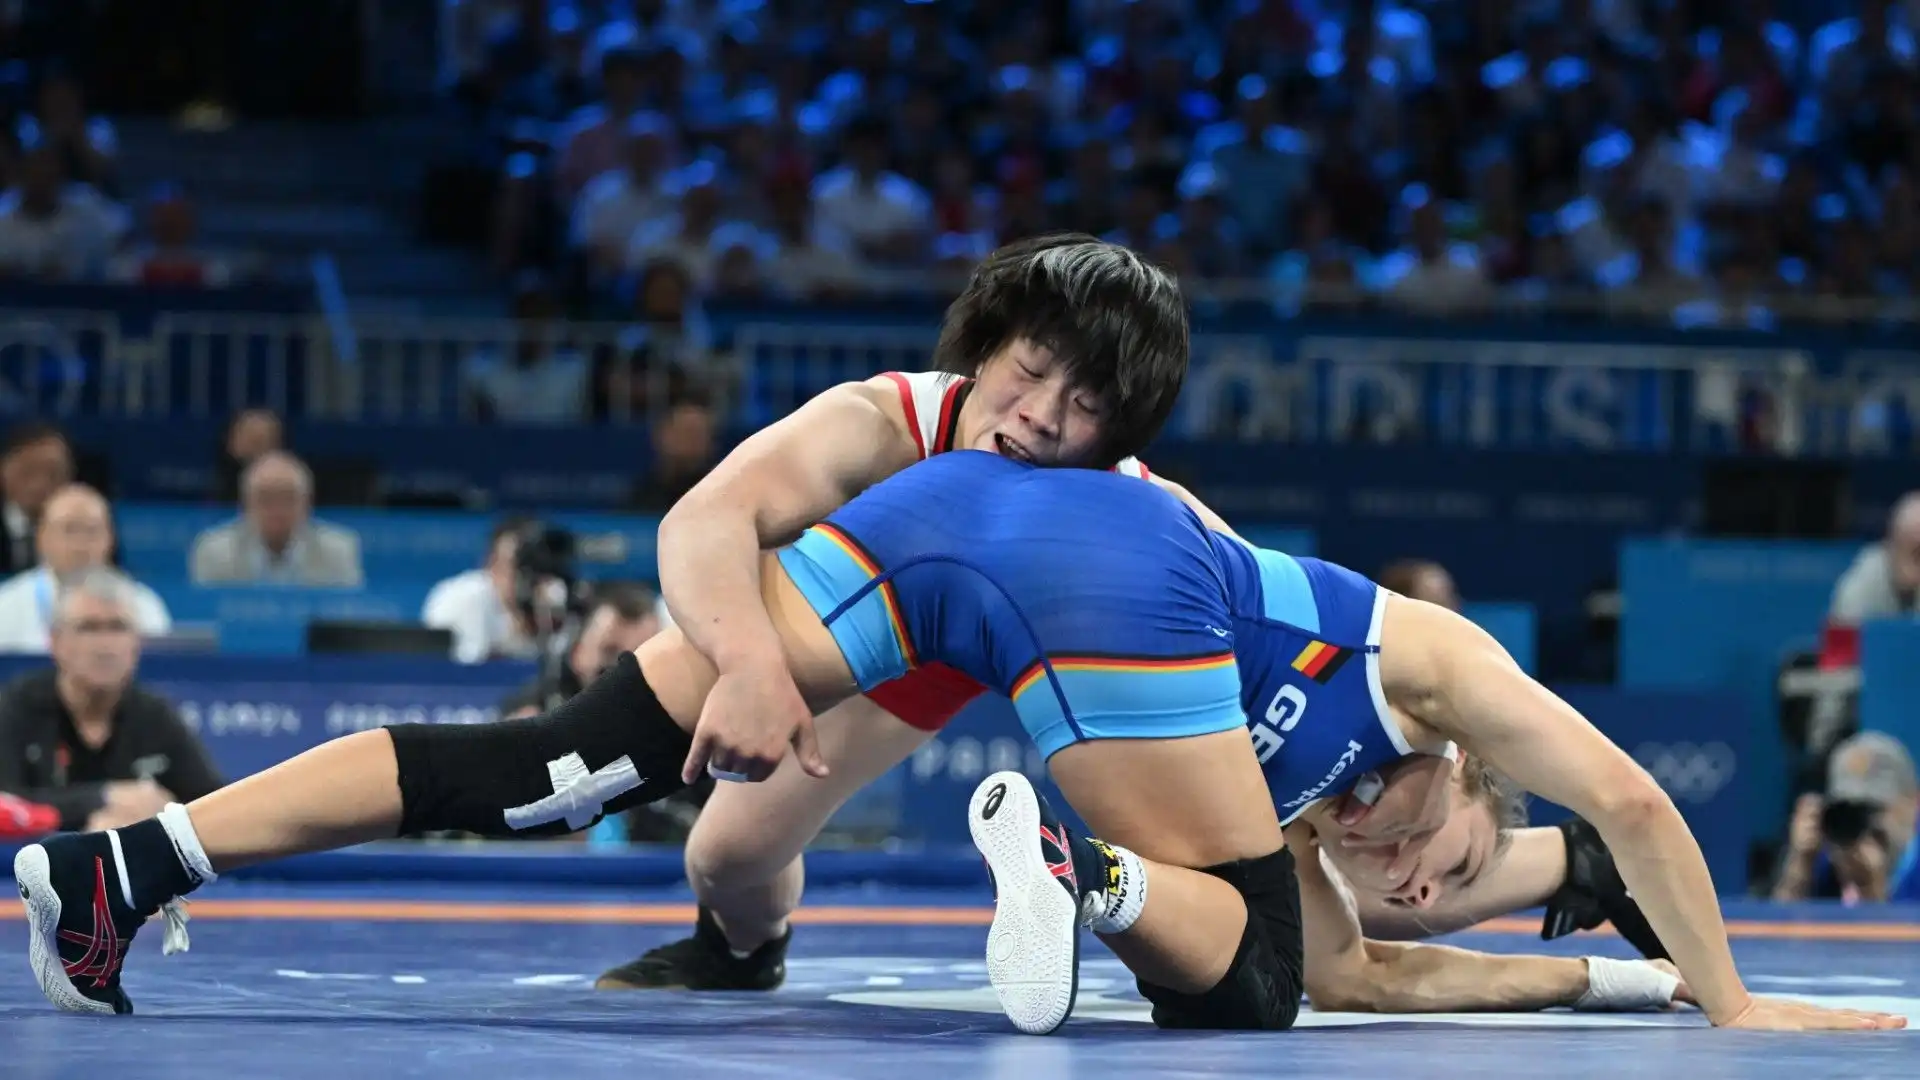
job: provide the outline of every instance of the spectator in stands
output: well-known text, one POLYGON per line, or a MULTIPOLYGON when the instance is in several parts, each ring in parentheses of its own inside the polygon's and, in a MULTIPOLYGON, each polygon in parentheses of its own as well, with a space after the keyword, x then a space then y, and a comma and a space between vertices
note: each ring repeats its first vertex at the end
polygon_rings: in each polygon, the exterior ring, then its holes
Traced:
POLYGON ((496 346, 482 346, 464 360, 462 374, 470 406, 480 421, 522 424, 575 424, 585 416, 590 371, 586 359, 561 339, 563 310, 559 297, 538 271, 523 272, 514 303, 517 339, 507 346, 511 354, 496 346))
POLYGON ((285 451, 271 451, 250 462, 241 478, 242 517, 229 524, 210 528, 195 539, 190 555, 190 575, 196 585, 287 584, 315 587, 360 587, 364 582, 359 537, 351 531, 312 519, 313 477, 305 463, 285 451))
POLYGON ((863 257, 876 262, 901 262, 925 257, 933 223, 931 201, 926 191, 914 182, 888 169, 888 128, 878 116, 862 116, 849 124, 842 138, 846 163, 817 177, 812 190, 813 203, 821 224, 850 239, 863 257))
POLYGON ((1422 313, 1462 313, 1472 311, 1491 297, 1487 279, 1473 245, 1448 239, 1442 208, 1433 192, 1424 185, 1411 185, 1402 197, 1408 220, 1407 244, 1379 261, 1377 286, 1395 306, 1422 313))
POLYGON ((622 268, 630 241, 643 226, 672 214, 676 207, 673 171, 676 137, 671 121, 656 112, 641 112, 627 122, 624 165, 601 173, 588 182, 572 205, 570 242, 594 278, 601 278, 622 268))
POLYGON ((593 178, 620 167, 629 145, 628 124, 644 105, 649 57, 632 43, 604 49, 599 60, 600 88, 604 99, 575 113, 555 141, 558 164, 556 178, 560 198, 569 204, 593 178))
POLYGON ((720 170, 713 162, 701 160, 682 168, 673 188, 678 194, 677 207, 669 214, 642 224, 629 239, 623 265, 629 269, 640 269, 665 260, 679 264, 689 276, 694 287, 703 292, 712 285, 717 257, 716 236, 727 223, 720 170))
POLYGON ((1891 510, 1884 539, 1863 548, 1834 588, 1824 630, 1820 663, 1823 668, 1847 668, 1858 664, 1859 627, 1868 620, 1920 616, 1920 490, 1904 495, 1891 510))
POLYGON ((778 182, 769 195, 774 250, 768 258, 765 273, 773 296, 786 301, 812 301, 855 296, 866 279, 866 271, 847 239, 820 231, 823 224, 814 216, 807 188, 796 181, 778 182))
POLYGON ((0 790, 58 808, 62 830, 119 828, 152 816, 169 802, 194 800, 220 787, 221 779, 206 751, 167 701, 139 686, 134 677, 141 649, 135 622, 136 594, 124 574, 99 566, 82 573, 63 590, 54 611, 52 666, 20 677, 0 692, 0 790))
POLYGON ((171 184, 158 186, 147 198, 146 238, 110 259, 106 274, 111 281, 157 287, 220 289, 234 284, 250 274, 249 264, 236 254, 207 249, 198 245, 196 207, 181 188, 171 184))
POLYGON ((64 433, 57 426, 29 420, 9 431, 4 452, 0 454, 0 488, 4 488, 4 544, 0 544, 0 573, 15 574, 35 566, 40 561, 36 545, 37 522, 50 496, 73 479, 75 466, 71 447, 64 433))
POLYGON ((21 164, 19 184, 0 198, 0 274, 40 280, 72 280, 102 273, 108 258, 124 236, 130 224, 125 210, 85 184, 69 183, 61 150, 44 142, 30 149, 21 164))
POLYGON ((116 190, 118 145, 114 126, 106 118, 87 115, 81 82, 69 72, 52 68, 43 75, 38 91, 36 111, 22 116, 16 129, 19 145, 32 146, 44 143, 60 156, 69 179, 111 196, 116 190))
MULTIPOLYGON (((0 653, 44 654, 49 651, 54 609, 70 584, 92 569, 109 566, 115 538, 107 501, 94 489, 82 484, 69 484, 56 491, 47 501, 37 523, 36 538, 42 564, 0 583, 0 653)), ((129 580, 127 587, 130 616, 139 635, 160 638, 171 631, 171 618, 164 602, 149 587, 129 580)))
POLYGON ((1899 741, 1881 732, 1862 732, 1838 743, 1829 759, 1825 794, 1806 794, 1796 801, 1785 858, 1772 892, 1775 901, 1840 898, 1849 902, 1920 901, 1920 858, 1916 858, 1916 832, 1920 830, 1920 785, 1912 755, 1899 741))
POLYGON ((1392 562, 1382 570, 1377 580, 1381 587, 1410 598, 1432 603, 1456 612, 1461 610, 1461 599, 1450 573, 1438 562, 1416 559, 1406 559, 1392 562))
POLYGON ((453 660, 470 665, 498 658, 532 659, 538 650, 516 601, 516 561, 520 533, 532 520, 524 516, 507 516, 496 523, 490 535, 487 553, 482 566, 442 580, 433 587, 422 606, 421 622, 428 627, 445 629, 453 633, 453 660))
POLYGON ((712 406, 703 394, 689 390, 682 392, 652 424, 650 431, 653 453, 648 472, 636 486, 628 503, 630 508, 648 513, 663 514, 710 471, 717 460, 716 420, 712 406))
POLYGON ((235 413, 226 428, 215 465, 214 502, 233 503, 240 499, 240 477, 250 463, 267 452, 287 449, 282 420, 274 410, 263 408, 248 408, 235 413))
POLYGON ((680 385, 707 369, 713 339, 703 305, 687 268, 672 259, 654 261, 642 269, 632 300, 634 321, 621 335, 618 351, 596 356, 589 410, 593 420, 645 418, 678 395, 680 385))
MULTIPOLYGON (((515 138, 514 191, 566 210, 591 179, 621 165, 626 120, 652 111, 674 119, 677 160, 710 163, 724 219, 766 227, 775 182, 811 182, 818 238, 886 268, 866 288, 944 289, 940 272, 1018 234, 1069 226, 1125 240, 1204 281, 1237 276, 1292 249, 1281 304, 1287 311, 1324 305, 1300 286, 1365 281, 1401 282, 1391 297, 1451 315, 1460 305, 1429 301, 1456 288, 1489 299, 1513 292, 1535 304, 1562 283, 1579 290, 1592 281, 1664 318, 1679 304, 1708 297, 1689 317, 1750 324, 1771 305, 1776 257, 1723 254, 1745 227, 1723 207, 1767 205, 1782 186, 1783 152, 1815 161, 1847 217, 1875 221, 1874 277, 1910 281, 1920 232, 1912 190, 1889 177, 1916 168, 1920 129, 1912 6, 1874 0, 1827 24, 1756 0, 1746 5, 1545 4, 1482 8, 1456 4, 1059 5, 1000 19, 963 5, 731 6, 716 18, 676 4, 639 19, 615 4, 513 12, 489 51, 471 39, 465 69, 496 87, 578 85, 576 53, 599 70, 599 100, 564 125, 546 167, 544 139, 515 138), (1306 198, 1325 199, 1328 239, 1309 246, 1296 232, 1306 198), (1429 190, 1436 210, 1408 230, 1390 193, 1429 190), (1509 160, 1511 184, 1479 188, 1470 174, 1495 157, 1509 160), (1499 237, 1475 274, 1458 242, 1483 240, 1477 221, 1499 237), (1545 273, 1527 265, 1538 237, 1545 273)), ((488 96, 494 130, 552 123, 563 95, 502 92, 488 96)), ((1807 259, 1839 216, 1826 210, 1788 241, 1807 259)), ((762 259, 761 275, 786 294, 779 262, 762 259)), ((737 292, 750 280, 742 261, 724 287, 737 292)), ((681 229, 684 248, 708 232, 681 229)))

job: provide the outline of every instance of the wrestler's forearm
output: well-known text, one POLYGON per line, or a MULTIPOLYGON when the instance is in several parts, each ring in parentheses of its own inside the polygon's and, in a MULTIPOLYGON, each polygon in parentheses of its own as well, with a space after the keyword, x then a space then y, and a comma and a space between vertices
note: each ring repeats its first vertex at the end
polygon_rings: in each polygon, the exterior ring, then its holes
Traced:
POLYGON ((1496 863, 1467 888, 1447 890, 1434 906, 1420 910, 1389 905, 1376 897, 1356 892, 1356 902, 1363 929, 1368 938, 1391 940, 1415 940, 1467 928, 1485 920, 1544 905, 1566 880, 1566 841, 1559 828, 1535 827, 1510 832, 1507 849, 1496 863))
POLYGON ((1311 968, 1308 972, 1308 995, 1317 1010, 1394 1013, 1490 1011, 1527 1011, 1574 1004, 1590 986, 1586 962, 1579 958, 1487 954, 1441 945, 1382 942, 1367 942, 1368 963, 1333 987, 1315 987, 1311 968))
POLYGON ((733 502, 724 488, 716 492, 690 495, 675 506, 661 522, 657 540, 657 559, 663 597, 676 625, 689 642, 722 672, 745 670, 759 663, 780 663, 782 642, 762 599, 760 574, 761 548, 752 511, 733 502))
POLYGON ((1626 813, 1615 820, 1594 821, 1613 854, 1623 881, 1714 1024, 1727 1024, 1752 1002, 1733 962, 1715 888, 1701 851, 1677 809, 1664 799, 1642 811, 1626 813))

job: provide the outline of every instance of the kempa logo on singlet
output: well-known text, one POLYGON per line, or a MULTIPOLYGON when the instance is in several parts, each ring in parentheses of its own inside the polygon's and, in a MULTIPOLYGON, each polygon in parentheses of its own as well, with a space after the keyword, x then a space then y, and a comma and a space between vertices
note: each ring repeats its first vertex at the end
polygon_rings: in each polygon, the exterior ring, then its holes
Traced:
POLYGON ((1283 805, 1282 809, 1292 809, 1316 798, 1329 787, 1333 785, 1363 750, 1363 746, 1349 739, 1346 750, 1336 762, 1332 769, 1319 783, 1283 805))

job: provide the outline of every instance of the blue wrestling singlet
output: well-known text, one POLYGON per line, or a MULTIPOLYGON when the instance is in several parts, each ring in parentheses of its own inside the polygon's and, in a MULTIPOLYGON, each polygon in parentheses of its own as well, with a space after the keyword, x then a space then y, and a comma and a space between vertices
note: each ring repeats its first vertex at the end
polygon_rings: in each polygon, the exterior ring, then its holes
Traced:
POLYGON ((1227 582, 1205 525, 1181 502, 1141 479, 1090 470, 1036 467, 984 452, 952 451, 916 464, 864 492, 778 553, 783 569, 829 627, 863 692, 922 663, 940 660, 1011 699, 1024 726, 1044 755, 1082 739, 1179 737, 1233 730, 1245 724, 1233 646, 1227 582))
POLYGON ((1371 579, 1332 563, 1256 548, 1223 534, 1212 534, 1235 601, 1234 643, 1245 697, 1246 723, 1282 823, 1287 823, 1319 799, 1344 794, 1363 774, 1415 752, 1390 714, 1379 677, 1379 650, 1386 595, 1371 579))
POLYGON ((863 692, 926 662, 941 661, 1011 699, 1025 728, 1046 757, 1077 741, 1106 738, 1174 738, 1247 728, 1283 823, 1320 798, 1341 794, 1366 772, 1413 751, 1386 712, 1377 659, 1384 596, 1369 579, 1333 564, 1266 551, 1209 530, 1173 496, 1137 479, 1089 470, 1043 469, 983 452, 953 451, 916 464, 866 491, 778 553, 783 568, 831 631, 863 692))

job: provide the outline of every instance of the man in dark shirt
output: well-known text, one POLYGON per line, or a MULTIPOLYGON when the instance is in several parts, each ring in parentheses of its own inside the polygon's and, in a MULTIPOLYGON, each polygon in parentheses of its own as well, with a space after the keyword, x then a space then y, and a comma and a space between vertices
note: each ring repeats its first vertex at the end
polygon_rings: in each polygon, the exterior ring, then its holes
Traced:
POLYGON ((628 508, 648 513, 663 514, 710 472, 716 461, 716 423, 713 410, 704 394, 688 389, 680 392, 671 399, 667 411, 652 422, 650 434, 654 453, 647 473, 639 479, 630 495, 628 508))
POLYGON ((50 638, 53 668, 20 677, 0 693, 0 790, 57 809, 64 830, 119 828, 153 816, 170 801, 191 801, 222 786, 208 754, 168 702, 134 685, 133 674, 139 660, 139 635, 133 620, 132 583, 120 572, 104 567, 86 571, 64 590, 56 606, 50 638))
POLYGON ((74 479, 74 465, 71 447, 59 428, 37 421, 28 421, 7 432, 4 449, 0 449, 0 491, 4 497, 0 510, 0 578, 29 569, 39 563, 33 535, 41 509, 51 494, 74 479))

